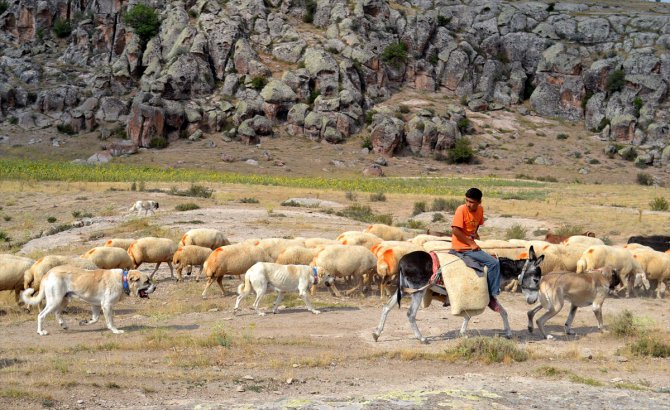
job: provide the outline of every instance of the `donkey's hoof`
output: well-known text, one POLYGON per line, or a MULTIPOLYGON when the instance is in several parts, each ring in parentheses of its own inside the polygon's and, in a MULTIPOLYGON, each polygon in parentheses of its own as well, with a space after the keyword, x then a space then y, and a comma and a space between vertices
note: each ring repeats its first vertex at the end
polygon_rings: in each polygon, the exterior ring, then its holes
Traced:
POLYGON ((528 326, 528 331, 529 333, 533 333, 534 329, 534 327, 532 326, 528 326))
POLYGON ((381 335, 375 332, 373 332, 372 335, 375 342, 377 342, 377 341, 379 337, 381 335))
POLYGON ((422 337, 419 339, 422 344, 428 344, 428 339, 426 337, 422 337))

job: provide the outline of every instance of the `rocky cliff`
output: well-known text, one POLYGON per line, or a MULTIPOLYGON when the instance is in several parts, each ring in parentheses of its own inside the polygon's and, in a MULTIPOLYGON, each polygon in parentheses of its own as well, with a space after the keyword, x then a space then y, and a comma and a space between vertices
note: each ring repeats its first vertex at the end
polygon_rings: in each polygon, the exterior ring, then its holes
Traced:
POLYGON ((578 122, 614 143, 636 146, 643 162, 657 165, 670 163, 668 93, 670 78, 670 6, 663 4, 636 2, 551 3, 515 1, 461 1, 419 0, 396 2, 381 0, 227 0, 149 1, 95 0, 0 0, 0 119, 25 128, 55 126, 75 132, 100 128, 103 139, 122 126, 132 144, 110 144, 114 155, 132 152, 138 147, 161 147, 173 140, 199 133, 221 133, 251 145, 262 136, 288 134, 336 144, 364 130, 369 133, 373 151, 390 156, 402 149, 425 154, 449 150, 462 137, 459 121, 466 115, 459 103, 474 111, 505 108, 578 122), (406 122, 374 106, 406 87, 445 94, 455 102, 444 116, 420 109, 406 122), (157 15, 156 33, 144 33, 127 18, 139 4, 147 6, 157 15))

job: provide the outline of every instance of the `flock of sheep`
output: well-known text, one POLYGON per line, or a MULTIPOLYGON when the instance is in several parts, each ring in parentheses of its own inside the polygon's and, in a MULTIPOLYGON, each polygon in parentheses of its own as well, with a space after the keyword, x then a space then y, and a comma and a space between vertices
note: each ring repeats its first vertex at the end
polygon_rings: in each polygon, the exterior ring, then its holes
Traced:
MULTIPOLYGON (((173 265, 177 272, 176 281, 182 280, 183 269, 199 268, 196 280, 204 273, 207 280, 202 296, 215 281, 225 295, 222 279, 227 275, 242 275, 257 262, 272 262, 280 264, 310 265, 318 267, 320 275, 345 281, 350 284, 347 295, 362 291, 376 282, 381 297, 389 293, 388 286, 397 274, 398 261, 406 254, 418 250, 433 251, 447 251, 450 247, 449 238, 423 234, 413 236, 400 228, 375 223, 363 231, 346 231, 335 239, 315 238, 277 238, 251 239, 232 245, 220 230, 203 228, 190 230, 183 235, 179 243, 167 238, 147 237, 136 239, 109 239, 104 246, 95 247, 78 257, 53 255, 43 257, 36 261, 25 257, 0 253, 0 290, 15 290, 17 304, 21 290, 32 288, 38 291, 43 276, 52 268, 63 265, 73 265, 87 269, 135 269, 144 263, 156 263, 151 278, 162 263, 167 263, 174 279, 173 265)), ((560 245, 541 241, 511 240, 486 240, 478 242, 482 249, 496 256, 517 259, 527 258, 528 249, 533 245, 538 256, 543 255, 542 272, 564 271, 581 272, 609 265, 618 270, 628 297, 635 286, 656 290, 657 297, 663 297, 670 275, 670 253, 659 252, 641 245, 607 246, 598 238, 580 235, 571 237, 560 245)), ((334 284, 328 288, 338 297, 340 293, 334 284)), ((517 288, 512 283, 507 289, 517 288)))

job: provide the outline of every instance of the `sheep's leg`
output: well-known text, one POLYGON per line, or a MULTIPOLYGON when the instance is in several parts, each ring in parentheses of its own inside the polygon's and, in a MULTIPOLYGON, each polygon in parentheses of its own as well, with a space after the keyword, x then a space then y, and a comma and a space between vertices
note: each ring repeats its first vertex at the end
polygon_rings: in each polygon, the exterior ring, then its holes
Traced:
POLYGON ((202 293, 202 294, 203 299, 206 295, 208 288, 213 284, 216 279, 214 277, 210 277, 209 279, 208 277, 208 281, 202 293))
POLYGON ((385 322, 390 311, 398 302, 398 295, 396 291, 391 297, 388 302, 384 305, 381 316, 380 321, 377 327, 373 332, 373 338, 376 342, 383 331, 385 322))
MULTIPOLYGON (((575 333, 571 328, 577 309, 577 306, 571 304, 570 309, 565 325, 565 331, 566 335, 574 335, 575 333)), ((594 313, 596 309, 594 307, 594 313)), ((596 312, 596 317, 598 316, 596 312)), ((599 327, 600 329, 600 324, 599 327)))
POLYGON ((534 327, 533 319, 536 313, 540 311, 542 309, 542 305, 538 304, 537 306, 527 312, 528 324, 528 329, 529 333, 533 333, 534 327))
POLYGON ((223 276, 220 276, 216 278, 216 280, 217 284, 221 290, 223 295, 225 296, 225 290, 222 283, 223 279, 223 276))
POLYGON ((380 299, 383 299, 385 295, 385 288, 386 276, 380 276, 379 281, 379 285, 380 299))
POLYGON ((202 274, 204 264, 200 264, 202 265, 199 265, 199 269, 198 273, 195 278, 196 282, 199 282, 201 274, 202 274))
POLYGON ((172 263, 168 261, 166 262, 170 270, 171 275, 171 279, 175 279, 172 263))
POLYGON ((332 282, 328 287, 332 295, 337 297, 341 299, 342 295, 339 291, 335 285, 335 281, 332 281, 332 282))
POLYGON ((629 274, 626 279, 626 298, 629 298, 634 291, 633 289, 634 287, 634 276, 633 274, 629 274))
POLYGON ((156 273, 159 268, 159 267, 161 264, 161 262, 158 262, 156 265, 155 269, 154 270, 150 275, 150 280, 153 279, 154 274, 156 273))
POLYGON ((361 292, 362 294, 362 290, 360 291, 358 290, 362 288, 363 282, 363 277, 359 277, 358 279, 358 283, 352 288, 345 292, 346 297, 347 296, 350 296, 357 291, 361 292))
POLYGON ((416 315, 419 309, 424 294, 426 290, 421 291, 423 292, 417 292, 412 294, 412 301, 408 310, 407 315, 410 325, 410 326, 414 332, 415 336, 421 343, 425 344, 429 343, 428 342, 427 338, 423 337, 420 332, 416 323, 416 315))

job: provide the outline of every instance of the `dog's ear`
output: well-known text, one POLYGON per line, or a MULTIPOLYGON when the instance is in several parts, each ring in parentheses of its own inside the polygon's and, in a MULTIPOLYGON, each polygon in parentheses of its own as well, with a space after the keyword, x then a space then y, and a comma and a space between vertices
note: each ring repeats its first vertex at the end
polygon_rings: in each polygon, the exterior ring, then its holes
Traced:
POLYGON ((137 282, 141 280, 141 272, 138 270, 130 270, 128 273, 128 281, 131 282, 137 282))

